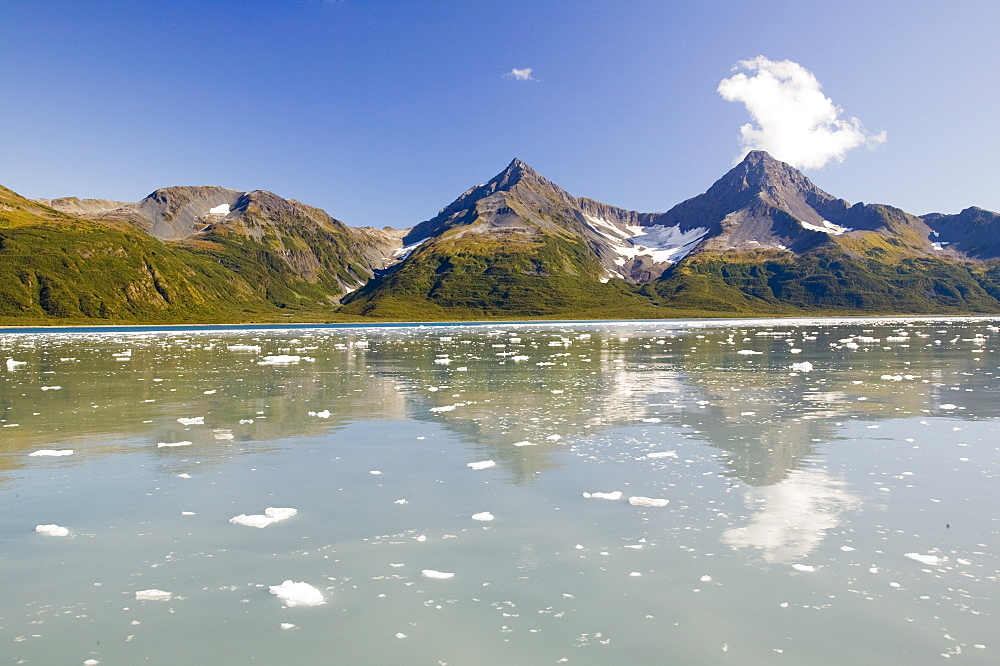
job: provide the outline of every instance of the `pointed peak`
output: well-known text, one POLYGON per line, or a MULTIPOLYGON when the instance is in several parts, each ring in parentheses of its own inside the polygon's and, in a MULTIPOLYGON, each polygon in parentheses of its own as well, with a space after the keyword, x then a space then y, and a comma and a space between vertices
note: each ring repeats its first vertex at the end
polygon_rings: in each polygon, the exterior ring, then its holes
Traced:
POLYGON ((743 158, 742 163, 747 164, 783 164, 771 156, 768 152, 761 150, 751 150, 743 158))
POLYGON ((531 167, 520 159, 515 157, 504 170, 500 175, 515 175, 532 174, 537 175, 537 172, 531 167))

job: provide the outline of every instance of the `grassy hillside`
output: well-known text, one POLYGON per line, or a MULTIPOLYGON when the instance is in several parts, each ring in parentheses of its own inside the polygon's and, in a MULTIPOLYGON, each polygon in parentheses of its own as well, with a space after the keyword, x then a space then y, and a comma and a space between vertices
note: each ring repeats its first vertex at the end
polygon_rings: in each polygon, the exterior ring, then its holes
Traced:
POLYGON ((25 199, 7 189, 0 189, 0 323, 63 323, 90 320, 133 322, 227 321, 280 319, 289 308, 297 318, 329 317, 335 309, 328 297, 341 291, 339 284, 327 284, 290 274, 287 262, 263 245, 232 234, 219 241, 179 245, 165 244, 126 224, 108 224, 78 219, 25 199))
POLYGON ((999 267, 986 264, 973 264, 926 257, 905 257, 893 262, 869 258, 857 258, 836 247, 827 248, 797 256, 785 252, 729 253, 705 253, 689 258, 656 285, 659 305, 782 314, 800 311, 829 310, 884 313, 1000 312, 999 267))

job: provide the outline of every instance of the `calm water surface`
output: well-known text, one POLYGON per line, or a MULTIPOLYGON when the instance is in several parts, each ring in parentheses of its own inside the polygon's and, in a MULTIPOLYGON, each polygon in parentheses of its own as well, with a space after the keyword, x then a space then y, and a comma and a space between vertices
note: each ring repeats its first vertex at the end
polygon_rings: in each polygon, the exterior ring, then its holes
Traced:
POLYGON ((6 334, 0 346, 0 663, 64 664, 301 663, 439 664, 782 663, 998 663, 1000 533, 1000 363, 997 322, 968 320, 814 321, 694 323, 507 324, 483 327, 6 334), (293 605, 270 590, 286 581, 309 584, 324 603, 293 605), (296 508, 296 515, 260 528, 230 522, 235 516, 262 514, 267 507, 296 508), (38 533, 37 524, 66 527, 66 537, 38 533), (142 600, 147 590, 167 591, 169 599, 142 600))

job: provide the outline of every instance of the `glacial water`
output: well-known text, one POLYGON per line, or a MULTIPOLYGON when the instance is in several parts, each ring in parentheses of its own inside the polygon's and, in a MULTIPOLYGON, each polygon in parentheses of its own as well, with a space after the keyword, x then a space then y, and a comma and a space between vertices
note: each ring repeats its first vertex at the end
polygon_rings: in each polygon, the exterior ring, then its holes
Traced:
POLYGON ((556 664, 689 664, 998 663, 1000 559, 1000 328, 990 320, 859 320, 597 323, 383 328, 10 333, 0 336, 0 658, 3 664, 556 664))

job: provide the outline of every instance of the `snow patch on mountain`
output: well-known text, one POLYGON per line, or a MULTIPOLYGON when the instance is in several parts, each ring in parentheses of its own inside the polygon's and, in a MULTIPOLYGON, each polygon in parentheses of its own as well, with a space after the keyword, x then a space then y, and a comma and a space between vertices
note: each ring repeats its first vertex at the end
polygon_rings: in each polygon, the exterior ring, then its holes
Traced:
POLYGON ((805 229, 829 234, 830 235, 840 235, 847 232, 852 231, 852 229, 834 224, 824 219, 821 225, 812 224, 803 220, 799 220, 801 226, 805 229))
MULTIPOLYGON (((709 232, 704 226, 682 231, 679 225, 672 226, 656 225, 651 226, 629 225, 617 225, 607 220, 590 216, 585 216, 590 228, 604 237, 618 256, 614 261, 616 265, 624 267, 627 262, 638 257, 648 257, 655 263, 675 263, 688 255, 709 232)), ((622 277, 618 273, 611 271, 613 277, 622 277)))

